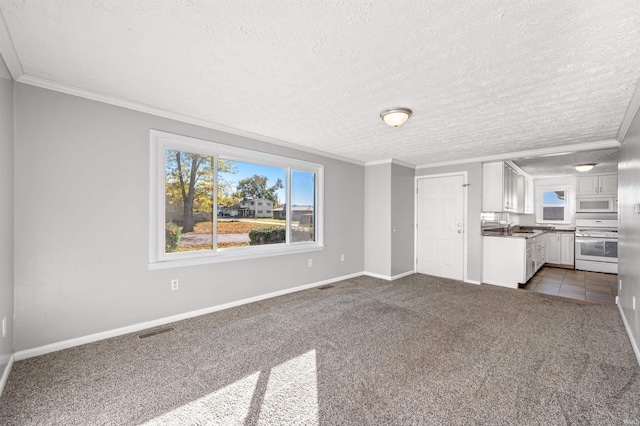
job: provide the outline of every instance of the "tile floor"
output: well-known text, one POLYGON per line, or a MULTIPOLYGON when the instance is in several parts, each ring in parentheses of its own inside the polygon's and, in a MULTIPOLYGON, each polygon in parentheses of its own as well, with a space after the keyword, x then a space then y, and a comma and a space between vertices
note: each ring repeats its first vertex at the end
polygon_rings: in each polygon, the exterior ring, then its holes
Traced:
POLYGON ((543 266, 529 281, 523 288, 526 290, 553 295, 596 302, 615 304, 615 298, 617 295, 617 275, 593 272, 581 271, 543 266))

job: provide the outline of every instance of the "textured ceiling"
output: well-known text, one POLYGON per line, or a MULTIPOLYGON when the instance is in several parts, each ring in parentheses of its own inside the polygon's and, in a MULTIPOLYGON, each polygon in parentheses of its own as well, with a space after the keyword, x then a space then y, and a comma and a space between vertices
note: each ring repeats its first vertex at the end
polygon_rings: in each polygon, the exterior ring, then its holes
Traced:
POLYGON ((561 153, 553 155, 549 155, 534 157, 513 159, 513 162, 528 174, 535 177, 572 175, 575 176, 584 175, 584 173, 578 172, 571 166, 577 164, 594 163, 597 165, 588 173, 617 173, 618 170, 619 148, 611 148, 599 150, 561 153))
POLYGON ((394 2, 356 1, 262 1, 116 0, 73 1, 61 0, 0 0, 0 9, 25 76, 167 110, 244 131, 365 162, 393 158, 418 165, 612 139, 616 137, 640 73, 640 1, 596 0, 484 0, 469 2, 406 0, 394 2), (404 127, 389 128, 379 119, 379 111, 392 106, 409 106, 415 113, 404 127))

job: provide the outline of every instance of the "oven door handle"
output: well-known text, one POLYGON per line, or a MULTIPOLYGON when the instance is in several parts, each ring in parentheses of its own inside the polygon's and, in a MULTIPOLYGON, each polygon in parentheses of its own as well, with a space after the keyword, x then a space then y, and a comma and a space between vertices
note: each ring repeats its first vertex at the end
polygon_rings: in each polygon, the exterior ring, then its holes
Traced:
POLYGON ((616 239, 606 238, 586 237, 579 238, 577 237, 575 240, 576 244, 583 243, 602 243, 603 245, 608 242, 615 242, 619 241, 616 239))

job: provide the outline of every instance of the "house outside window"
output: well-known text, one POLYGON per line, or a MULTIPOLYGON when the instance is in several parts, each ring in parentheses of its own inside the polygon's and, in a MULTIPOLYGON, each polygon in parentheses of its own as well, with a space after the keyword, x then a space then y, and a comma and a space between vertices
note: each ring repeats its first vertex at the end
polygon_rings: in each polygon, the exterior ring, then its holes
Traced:
POLYGON ((318 250, 323 250, 322 216, 323 184, 324 169, 322 165, 158 131, 151 131, 151 147, 150 268, 154 269, 318 250), (305 214, 301 214, 299 202, 306 202, 305 214), (265 218, 272 220, 268 223, 259 220, 265 218))

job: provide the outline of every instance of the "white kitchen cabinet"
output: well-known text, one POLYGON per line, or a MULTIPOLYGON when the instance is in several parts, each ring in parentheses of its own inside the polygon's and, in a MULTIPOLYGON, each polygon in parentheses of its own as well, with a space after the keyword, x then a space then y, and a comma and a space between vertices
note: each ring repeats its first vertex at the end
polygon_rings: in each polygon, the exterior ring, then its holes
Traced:
POLYGON ((512 288, 518 288, 518 283, 526 283, 529 277, 527 277, 527 254, 532 252, 527 250, 527 239, 523 238, 514 238, 494 236, 483 236, 483 282, 489 284, 512 288))
POLYGON ((517 212, 524 214, 534 214, 534 206, 533 202, 534 198, 534 187, 533 180, 528 178, 523 175, 517 175, 517 200, 518 198, 517 207, 517 212))
POLYGON ((510 183, 508 195, 509 198, 511 211, 517 212, 518 208, 518 178, 519 174, 516 170, 506 163, 505 164, 506 168, 509 175, 508 179, 510 183))
POLYGON ((525 193, 525 205, 524 214, 535 214, 534 197, 534 183, 533 179, 526 178, 525 193))
POLYGON ((547 255, 546 262, 550 264, 572 266, 574 265, 574 234, 565 232, 566 233, 546 233, 547 240, 546 255, 547 255))
POLYGON ((546 259, 548 263, 555 264, 561 264, 561 235, 558 233, 549 233, 545 235, 547 239, 546 252, 546 259))
POLYGON ((574 234, 572 233, 561 233, 561 264, 574 266, 574 254, 575 249, 574 234))
POLYGON ((525 258, 526 264, 526 275, 525 282, 527 281, 535 274, 536 270, 535 268, 536 264, 534 251, 533 247, 530 247, 526 249, 526 254, 525 258))
POLYGON ((577 197, 586 196, 592 196, 596 195, 601 196, 617 196, 618 188, 618 178, 617 174, 613 174, 609 175, 599 175, 581 176, 577 178, 577 197))
POLYGON ((525 176, 519 175, 517 177, 517 213, 524 213, 525 205, 525 194, 526 180, 525 176))
POLYGON ((534 238, 535 250, 535 259, 536 267, 535 266, 536 273, 546 262, 546 239, 544 234, 538 236, 534 238))
POLYGON ((482 167, 482 210, 490 212, 518 212, 518 175, 517 171, 505 162, 495 162, 493 163, 484 163, 482 167))
POLYGON ((515 236, 514 237, 483 235, 483 283, 497 285, 512 288, 518 288, 519 284, 524 284, 546 263, 546 234, 538 234, 538 235, 526 238, 515 236))

